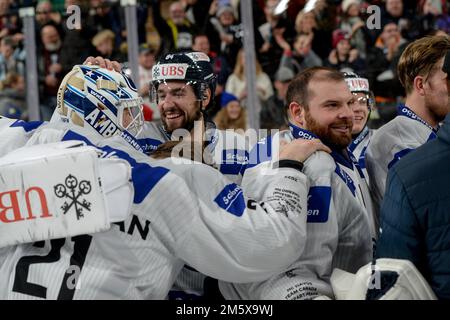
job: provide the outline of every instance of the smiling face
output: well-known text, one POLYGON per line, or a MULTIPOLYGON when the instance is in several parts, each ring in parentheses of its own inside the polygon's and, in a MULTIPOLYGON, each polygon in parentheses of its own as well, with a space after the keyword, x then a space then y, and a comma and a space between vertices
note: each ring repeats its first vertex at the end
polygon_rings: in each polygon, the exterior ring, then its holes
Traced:
POLYGON ((367 122, 369 114, 368 99, 367 95, 364 93, 354 93, 355 102, 352 106, 353 112, 354 113, 352 134, 355 135, 359 134, 364 128, 367 122))
POLYGON ((192 127, 193 123, 201 118, 200 103, 201 103, 196 96, 192 87, 183 82, 171 81, 165 83, 161 83, 158 87, 157 91, 158 103, 158 107, 165 130, 170 133, 179 128, 188 128, 192 127))
POLYGON ((353 110, 354 98, 344 81, 316 80, 311 80, 308 86, 308 94, 309 98, 308 106, 304 111, 304 115, 302 120, 304 128, 314 133, 326 144, 333 148, 342 149, 348 147, 352 140, 353 114, 353 110))
POLYGON ((230 120, 234 120, 238 119, 241 113, 241 107, 238 101, 235 100, 228 103, 226 107, 228 116, 230 120))

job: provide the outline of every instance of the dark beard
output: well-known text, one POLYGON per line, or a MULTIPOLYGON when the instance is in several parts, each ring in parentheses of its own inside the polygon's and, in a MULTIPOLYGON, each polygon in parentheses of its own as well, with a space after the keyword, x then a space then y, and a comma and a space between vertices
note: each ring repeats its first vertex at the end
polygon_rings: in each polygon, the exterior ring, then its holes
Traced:
MULTIPOLYGON (((307 129, 316 135, 326 145, 332 149, 337 150, 341 150, 347 148, 350 144, 352 140, 351 133, 345 137, 335 135, 330 131, 329 127, 322 126, 313 118, 307 109, 305 112, 305 119, 307 123, 308 127, 307 129)), ((346 124, 352 127, 351 121, 343 121, 339 123, 346 124)))
MULTIPOLYGON (((202 116, 202 113, 200 109, 197 109, 194 114, 190 117, 187 113, 184 114, 185 118, 181 128, 191 131, 194 127, 194 122, 200 120, 202 116)), ((167 124, 166 120, 163 118, 161 118, 163 125, 165 131, 170 134, 175 130, 179 128, 172 129, 174 130, 169 130, 167 124)))

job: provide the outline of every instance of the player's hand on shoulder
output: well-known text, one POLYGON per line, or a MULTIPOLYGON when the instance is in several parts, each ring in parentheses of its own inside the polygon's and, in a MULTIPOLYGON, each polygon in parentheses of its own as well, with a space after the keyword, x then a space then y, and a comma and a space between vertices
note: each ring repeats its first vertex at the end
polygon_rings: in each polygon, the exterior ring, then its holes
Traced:
POLYGON ((296 139, 288 143, 284 140, 280 140, 280 160, 286 159, 287 160, 293 160, 303 162, 309 158, 314 152, 319 151, 324 151, 331 154, 331 150, 326 146, 318 139, 309 140, 301 139, 296 139))

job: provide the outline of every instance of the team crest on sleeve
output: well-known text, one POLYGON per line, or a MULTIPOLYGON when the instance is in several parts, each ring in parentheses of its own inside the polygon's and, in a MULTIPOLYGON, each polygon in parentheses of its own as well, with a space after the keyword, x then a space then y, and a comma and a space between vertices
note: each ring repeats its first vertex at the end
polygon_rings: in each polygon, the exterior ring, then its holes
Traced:
POLYGON ((87 211, 91 211, 91 203, 85 199, 80 198, 89 194, 92 190, 91 181, 83 180, 79 182, 77 178, 70 173, 66 178, 64 184, 58 184, 54 186, 54 194, 59 198, 67 199, 61 207, 64 215, 72 209, 76 212, 77 220, 84 217, 84 213, 87 211))

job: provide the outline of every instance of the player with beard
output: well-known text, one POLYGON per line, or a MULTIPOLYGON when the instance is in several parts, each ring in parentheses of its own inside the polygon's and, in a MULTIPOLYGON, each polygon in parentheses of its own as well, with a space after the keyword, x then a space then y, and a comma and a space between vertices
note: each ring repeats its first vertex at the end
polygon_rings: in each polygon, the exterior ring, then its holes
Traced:
POLYGON ((332 150, 331 155, 324 152, 315 152, 304 164, 304 171, 310 183, 308 199, 307 237, 304 251, 288 271, 263 282, 248 284, 235 284, 220 282, 220 290, 227 299, 312 299, 323 295, 332 298, 333 294, 329 279, 333 268, 339 268, 353 273, 369 261, 372 255, 371 236, 375 236, 375 225, 369 208, 364 207, 368 202, 367 186, 355 159, 347 149, 352 141, 353 107, 355 100, 346 83, 343 74, 333 69, 321 67, 313 67, 305 70, 296 76, 290 84, 287 93, 287 113, 290 129, 260 141, 250 154, 249 163, 257 162, 260 164, 247 166, 242 183, 254 185, 261 184, 267 177, 264 173, 265 167, 272 163, 283 140, 290 141, 297 139, 309 140, 318 138, 332 150))
MULTIPOLYGON (((123 74, 94 66, 76 66, 64 79, 58 91, 58 102, 52 122, 39 128, 27 143, 31 146, 54 142, 64 141, 73 147, 80 146, 79 140, 96 148, 100 158, 122 159, 130 165, 129 179, 133 185, 131 215, 107 231, 61 239, 56 239, 0 248, 0 299, 160 299, 165 298, 176 276, 186 261, 206 274, 229 281, 259 281, 286 268, 303 248, 305 234, 307 179, 301 171, 302 163, 313 150, 327 150, 318 140, 310 143, 293 142, 281 151, 279 168, 271 168, 273 174, 263 185, 247 186, 262 195, 258 201, 248 199, 240 188, 223 177, 219 172, 205 165, 188 161, 176 163, 171 159, 155 160, 136 150, 132 139, 141 131, 143 121, 142 102, 132 81, 123 74)), ((49 169, 56 173, 61 173, 67 187, 72 189, 72 195, 58 195, 53 181, 48 186, 57 196, 39 195, 43 211, 44 203, 51 203, 52 214, 76 217, 65 222, 72 223, 80 232, 84 231, 77 221, 87 215, 95 214, 99 198, 78 199, 81 194, 91 194, 84 186, 75 196, 77 183, 83 178, 103 188, 121 190, 120 185, 103 183, 111 179, 98 179, 95 172, 75 173, 73 155, 59 155, 59 163, 49 169)), ((25 199, 11 196, 10 205, 1 201, 1 222, 19 222, 19 226, 9 225, 23 231, 19 209, 12 202, 23 203, 25 199)), ((22 175, 19 180, 8 179, 8 167, 2 159, 2 194, 16 194, 17 183, 26 184, 29 180, 22 175)), ((104 201, 111 211, 121 210, 114 203, 104 201)), ((37 159, 35 153, 25 161, 28 165, 37 159)), ((14 154, 17 158, 24 153, 23 149, 14 154)), ((127 202, 122 191, 120 201, 127 202)), ((33 211, 26 199, 29 212, 33 211)), ((8 234, 2 227, 2 235, 8 234)), ((32 227, 29 233, 33 239, 32 227)))
POLYGON ((366 162, 374 208, 378 216, 385 191, 386 180, 389 169, 404 156, 428 141, 435 139, 439 125, 450 110, 450 100, 448 96, 447 80, 448 76, 442 69, 446 53, 450 48, 450 39, 445 36, 432 36, 419 39, 410 44, 401 55, 398 66, 398 76, 406 92, 406 102, 398 106, 398 116, 379 129, 373 136, 366 153, 366 162))
MULTIPOLYGON (((216 79, 208 56, 201 52, 184 52, 164 55, 153 68, 152 73, 153 80, 150 87, 150 100, 157 105, 161 115, 162 127, 152 123, 145 123, 143 135, 161 143, 156 151, 152 153, 152 157, 159 158, 170 157, 173 149, 178 143, 181 135, 185 135, 188 131, 197 137, 196 141, 201 143, 203 158, 197 159, 210 165, 218 170, 233 182, 240 184, 242 177, 242 171, 247 162, 248 154, 245 138, 237 133, 216 129, 215 124, 211 122, 205 122, 205 113, 213 107, 216 79)), ((216 292, 216 281, 207 277, 186 265, 177 279, 169 297, 173 299, 197 299, 202 297, 212 290, 216 292), (212 283, 213 290, 206 288, 204 283, 212 283)))
POLYGON ((150 88, 150 102, 156 104, 161 116, 162 126, 149 122, 145 123, 142 135, 151 145, 151 154, 158 158, 165 157, 188 131, 193 131, 194 125, 197 121, 198 127, 197 136, 204 137, 202 142, 203 152, 203 159, 198 159, 217 169, 235 183, 240 183, 242 178, 242 171, 248 159, 247 145, 244 137, 237 133, 217 129, 214 123, 205 121, 206 113, 213 108, 216 79, 208 56, 203 52, 188 52, 168 54, 162 57, 153 68, 152 73, 153 78, 150 88))

